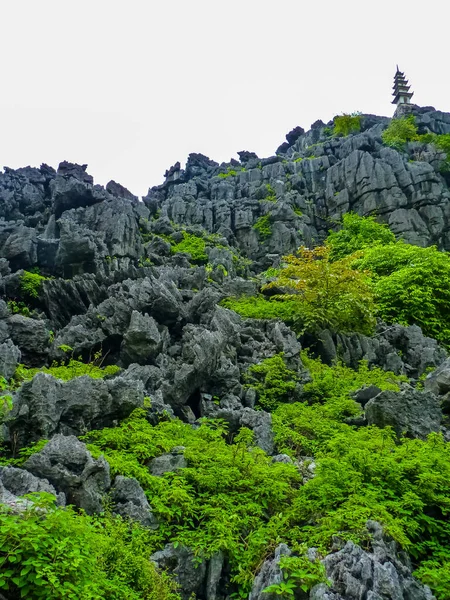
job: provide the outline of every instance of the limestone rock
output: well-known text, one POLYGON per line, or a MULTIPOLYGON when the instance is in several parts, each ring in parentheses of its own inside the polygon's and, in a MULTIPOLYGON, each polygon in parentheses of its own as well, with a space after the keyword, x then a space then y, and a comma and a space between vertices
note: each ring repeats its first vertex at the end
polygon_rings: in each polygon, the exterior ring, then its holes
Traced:
POLYGON ((153 514, 144 492, 137 480, 121 476, 117 476, 111 489, 111 496, 114 503, 114 511, 124 517, 140 522, 144 527, 157 528, 159 523, 153 514))
POLYGON ((57 491, 65 494, 68 503, 83 509, 90 515, 102 511, 102 496, 110 486, 110 474, 109 466, 103 457, 94 460, 85 445, 74 436, 65 436, 60 434, 53 437, 44 447, 41 451, 30 456, 24 464, 24 468, 37 477, 47 479, 57 491))
POLYGON ((439 399, 430 392, 422 392, 411 389, 400 392, 384 391, 373 398, 365 405, 365 412, 368 423, 380 427, 391 426, 398 435, 424 439, 430 433, 439 431, 442 417, 439 399))

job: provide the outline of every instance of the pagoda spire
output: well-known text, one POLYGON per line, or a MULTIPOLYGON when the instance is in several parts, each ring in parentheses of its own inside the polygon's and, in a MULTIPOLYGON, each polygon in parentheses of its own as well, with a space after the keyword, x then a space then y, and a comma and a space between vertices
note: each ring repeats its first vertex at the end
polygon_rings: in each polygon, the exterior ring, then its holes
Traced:
POLYGON ((394 79, 393 93, 394 99, 392 103, 398 106, 404 104, 411 104, 411 99, 414 93, 409 91, 411 86, 408 85, 408 81, 405 77, 404 73, 400 71, 397 64, 397 70, 395 74, 394 79))

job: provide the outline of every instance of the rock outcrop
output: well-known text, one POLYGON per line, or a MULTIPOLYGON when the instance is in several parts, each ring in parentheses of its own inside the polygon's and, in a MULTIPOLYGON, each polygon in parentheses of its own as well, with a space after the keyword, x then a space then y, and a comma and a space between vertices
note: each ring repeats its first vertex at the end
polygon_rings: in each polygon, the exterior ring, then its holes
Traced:
POLYGON ((377 522, 369 521, 367 527, 372 537, 371 546, 371 551, 367 551, 352 542, 347 542, 344 547, 325 557, 323 563, 326 569, 326 573, 331 582, 331 589, 323 583, 317 586, 310 592, 310 600, 358 600, 365 598, 372 600, 435 600, 429 588, 418 581, 412 576, 412 568, 411 563, 406 553, 400 551, 394 542, 384 535, 381 527, 377 522))

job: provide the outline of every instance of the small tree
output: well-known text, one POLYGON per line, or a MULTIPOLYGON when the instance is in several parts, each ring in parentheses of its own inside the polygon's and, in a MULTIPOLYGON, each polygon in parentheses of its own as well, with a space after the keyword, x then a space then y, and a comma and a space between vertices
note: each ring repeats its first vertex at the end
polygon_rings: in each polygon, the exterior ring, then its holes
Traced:
POLYGON ((328 328, 338 331, 356 331, 367 334, 372 333, 375 325, 374 311, 375 307, 366 272, 352 269, 351 264, 355 256, 333 261, 330 260, 331 248, 322 246, 311 250, 301 246, 296 256, 290 255, 283 257, 284 265, 276 279, 265 285, 263 289, 275 289, 280 292, 274 297, 282 301, 293 301, 297 302, 296 321, 302 331, 315 331, 328 328))
POLYGON ((361 116, 359 113, 355 113, 349 114, 345 113, 342 115, 336 116, 333 121, 334 125, 333 131, 334 135, 341 135, 346 136, 352 133, 356 133, 360 131, 361 127, 361 116))
POLYGON ((420 140, 418 133, 415 118, 412 114, 399 119, 392 119, 387 129, 382 132, 382 139, 384 144, 398 150, 402 150, 407 142, 418 141, 420 140))

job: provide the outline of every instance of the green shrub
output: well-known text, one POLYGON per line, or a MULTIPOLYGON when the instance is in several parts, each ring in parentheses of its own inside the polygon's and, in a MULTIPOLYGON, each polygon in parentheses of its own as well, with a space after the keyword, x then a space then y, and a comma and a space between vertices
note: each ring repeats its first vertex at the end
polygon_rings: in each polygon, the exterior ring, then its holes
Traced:
POLYGON ((403 150, 407 142, 419 141, 419 136, 417 130, 415 118, 413 115, 409 115, 398 119, 392 119, 388 127, 383 131, 382 136, 383 143, 397 150, 403 150))
POLYGON ((334 123, 333 132, 334 135, 341 135, 346 136, 352 133, 356 133, 360 131, 361 127, 361 115, 357 113, 350 114, 344 114, 339 116, 335 116, 333 120, 334 123))
POLYGON ((0 589, 12 598, 26 598, 30 600, 179 600, 175 586, 165 574, 158 574, 149 558, 152 550, 155 546, 154 535, 151 531, 126 523, 117 517, 97 518, 75 513, 71 508, 54 508, 54 497, 47 493, 31 497, 33 501, 23 512, 12 512, 4 505, 0 505, 0 589))
POLYGON ((229 297, 221 301, 220 305, 236 312, 245 318, 264 319, 278 319, 288 323, 293 323, 296 317, 296 304, 294 300, 290 302, 286 301, 281 302, 276 300, 272 300, 268 299, 263 296, 244 296, 239 298, 229 297))
MULTIPOLYGON (((230 177, 234 177, 238 174, 237 173, 236 169, 228 168, 227 172, 223 172, 218 174, 218 177, 222 179, 224 179, 230 177)), ((241 169, 239 170, 243 170, 245 169, 241 169)))
POLYGON ((31 313, 31 312, 27 305, 23 302, 19 301, 10 300, 7 302, 8 310, 13 314, 21 314, 21 315, 26 317, 30 317, 31 313))
POLYGON ((267 194, 265 198, 266 201, 272 202, 276 202, 277 200, 277 198, 275 190, 271 184, 266 184, 267 194))
POLYGON ((20 285, 21 291, 26 297, 33 298, 38 298, 40 289, 43 283, 47 278, 42 276, 39 274, 34 272, 24 271, 20 278, 20 285))
POLYGON ((399 383, 408 381, 407 377, 402 375, 396 375, 392 372, 383 370, 377 367, 369 368, 367 361, 360 361, 357 371, 339 362, 331 366, 322 363, 320 359, 311 358, 305 350, 301 355, 303 364, 309 371, 313 381, 304 385, 303 390, 303 397, 310 403, 327 402, 327 408, 335 418, 342 418, 359 413, 359 407, 351 398, 351 394, 362 387, 373 385, 383 390, 400 391, 399 383))
POLYGON ((8 392, 10 387, 7 380, 2 376, 0 376, 0 427, 8 413, 12 408, 12 395, 2 392, 8 392))
POLYGON ((245 375, 244 379, 246 387, 254 389, 257 393, 257 405, 263 409, 268 411, 272 411, 276 409, 280 403, 293 401, 298 379, 297 375, 293 370, 287 369, 282 353, 266 359, 260 363, 249 367, 245 375))
POLYGON ((110 365, 105 367, 101 367, 92 362, 87 364, 77 360, 71 359, 68 363, 63 365, 53 362, 52 367, 32 368, 28 368, 21 364, 17 367, 14 377, 15 384, 18 385, 24 381, 31 380, 37 373, 41 372, 49 374, 58 379, 65 381, 71 380, 76 377, 87 375, 95 379, 103 378, 107 376, 111 376, 117 374, 121 368, 115 365, 110 365))
POLYGON ((374 217, 361 217, 354 213, 348 213, 343 216, 342 223, 342 228, 337 232, 330 232, 326 242, 327 246, 331 247, 331 256, 332 260, 341 259, 359 250, 361 250, 369 246, 380 245, 387 245, 395 242, 395 236, 386 225, 377 223, 374 217))
POLYGON ((425 334, 434 338, 446 345, 450 344, 450 257, 448 253, 439 251, 436 247, 422 248, 401 242, 384 246, 376 246, 365 250, 363 256, 353 262, 356 268, 370 271, 372 275, 372 287, 375 297, 379 316, 388 323, 398 323, 404 325, 418 324, 425 334))
POLYGON ((293 597, 296 590, 301 590, 306 593, 313 587, 320 583, 329 583, 327 580, 325 566, 321 563, 319 559, 311 560, 307 554, 307 548, 304 546, 304 553, 300 556, 281 556, 279 565, 283 575, 283 580, 278 584, 274 584, 264 589, 263 593, 274 593, 280 596, 293 597))
POLYGON ((172 246, 172 253, 185 253, 190 254, 192 261, 198 263, 205 263, 208 259, 206 252, 206 242, 202 237, 187 233, 188 232, 183 231, 183 240, 180 242, 172 246))
POLYGON ((258 232, 262 239, 264 239, 271 236, 272 232, 271 219, 271 213, 267 213, 267 214, 262 216, 258 218, 253 227, 258 232))
POLYGON ((145 411, 137 410, 119 427, 89 433, 86 439, 92 443, 87 446, 97 457, 101 452, 111 465, 112 473, 135 477, 143 487, 151 505, 160 522, 159 532, 167 541, 192 547, 199 558, 209 557, 221 549, 229 559, 232 579, 235 586, 248 593, 254 574, 261 562, 277 545, 277 531, 282 526, 281 511, 290 504, 299 483, 298 470, 292 465, 275 463, 253 444, 253 432, 244 428, 235 436, 232 444, 227 443, 227 430, 222 422, 205 420, 197 430, 178 420, 163 422, 153 428, 145 419, 145 411), (160 477, 151 476, 147 466, 149 460, 166 452, 179 445, 183 445, 187 467, 160 477))

